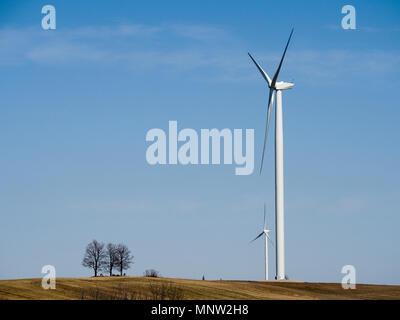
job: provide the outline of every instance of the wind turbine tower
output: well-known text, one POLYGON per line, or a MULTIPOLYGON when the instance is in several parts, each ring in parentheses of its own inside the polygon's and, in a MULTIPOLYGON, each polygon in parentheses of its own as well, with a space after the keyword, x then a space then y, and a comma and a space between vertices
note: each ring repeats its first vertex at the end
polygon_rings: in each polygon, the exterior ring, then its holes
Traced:
POLYGON ((269 271, 268 248, 268 240, 272 241, 269 236, 269 232, 272 231, 266 228, 266 207, 264 202, 264 222, 263 231, 255 238, 250 242, 252 242, 256 240, 262 236, 263 235, 265 235, 265 280, 269 280, 268 273, 269 275, 269 271))
POLYGON ((261 174, 263 163, 266 144, 271 113, 273 105, 275 92, 276 92, 275 130, 275 213, 276 235, 276 280, 285 280, 285 258, 284 235, 284 179, 283 156, 283 132, 282 109, 282 91, 293 88, 294 83, 286 82, 282 81, 278 82, 277 81, 282 65, 287 49, 293 33, 293 29, 292 29, 277 70, 272 80, 256 61, 249 52, 250 57, 267 83, 269 88, 269 94, 267 114, 267 119, 260 171, 261 174))

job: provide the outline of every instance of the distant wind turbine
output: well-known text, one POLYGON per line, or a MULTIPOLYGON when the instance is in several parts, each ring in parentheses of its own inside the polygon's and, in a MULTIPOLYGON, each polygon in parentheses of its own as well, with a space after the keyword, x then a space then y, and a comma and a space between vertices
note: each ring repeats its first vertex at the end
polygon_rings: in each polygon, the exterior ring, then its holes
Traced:
POLYGON ((269 94, 267 114, 267 119, 260 171, 260 175, 262 170, 263 164, 271 112, 274 100, 274 95, 276 90, 275 132, 275 199, 276 231, 276 279, 281 280, 285 279, 284 237, 284 185, 283 162, 283 134, 282 111, 282 90, 293 89, 294 83, 277 81, 282 65, 287 49, 293 33, 293 29, 292 29, 277 70, 271 81, 271 79, 267 74, 249 53, 248 54, 256 66, 267 83, 269 88, 269 94))
POLYGON ((268 280, 268 276, 269 270, 268 265, 268 240, 270 240, 272 245, 273 243, 271 239, 270 238, 268 233, 272 230, 270 230, 266 229, 266 207, 264 202, 264 222, 263 231, 255 238, 250 242, 252 242, 256 240, 262 236, 263 235, 265 235, 265 280, 268 280))

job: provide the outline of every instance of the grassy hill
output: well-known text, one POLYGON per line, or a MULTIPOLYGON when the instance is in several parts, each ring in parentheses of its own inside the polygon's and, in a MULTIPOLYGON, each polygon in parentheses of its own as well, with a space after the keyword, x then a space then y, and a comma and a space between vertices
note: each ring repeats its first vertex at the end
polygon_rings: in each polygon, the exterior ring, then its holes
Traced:
POLYGON ((328 283, 315 283, 264 281, 211 281, 163 278, 125 277, 100 277, 96 278, 58 278, 56 284, 56 290, 44 290, 41 286, 41 279, 0 280, 0 299, 156 299, 160 300, 167 299, 232 299, 236 300, 243 299, 378 299, 400 299, 400 286, 370 285, 357 285, 356 290, 343 290, 340 284, 328 283))

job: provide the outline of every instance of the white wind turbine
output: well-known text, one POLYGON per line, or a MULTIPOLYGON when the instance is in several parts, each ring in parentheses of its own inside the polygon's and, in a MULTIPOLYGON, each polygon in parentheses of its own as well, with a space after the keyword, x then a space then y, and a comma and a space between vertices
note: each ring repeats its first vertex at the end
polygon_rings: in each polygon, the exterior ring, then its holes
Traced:
POLYGON ((282 111, 282 90, 290 89, 295 85, 289 82, 277 81, 287 49, 293 33, 293 29, 292 29, 279 65, 277 70, 272 80, 249 53, 250 57, 268 84, 269 89, 269 96, 267 114, 267 119, 260 171, 261 174, 263 163, 271 112, 274 100, 274 95, 276 90, 275 132, 275 212, 276 234, 276 280, 285 280, 285 268, 284 245, 284 185, 283 162, 283 134, 282 111))
POLYGON ((266 207, 264 202, 264 222, 263 231, 255 238, 250 242, 252 242, 256 240, 262 236, 263 235, 265 235, 265 280, 268 280, 268 276, 269 270, 268 265, 268 240, 270 240, 272 245, 273 243, 271 239, 270 238, 268 233, 272 230, 270 230, 266 229, 266 207))

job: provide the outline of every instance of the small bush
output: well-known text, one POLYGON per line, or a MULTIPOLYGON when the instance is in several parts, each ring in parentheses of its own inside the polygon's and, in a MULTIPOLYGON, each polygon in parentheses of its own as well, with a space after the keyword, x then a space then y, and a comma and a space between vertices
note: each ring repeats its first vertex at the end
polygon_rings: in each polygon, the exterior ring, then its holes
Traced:
POLYGON ((153 269, 147 269, 146 271, 145 269, 144 276, 145 277, 153 277, 157 278, 160 277, 160 273, 157 271, 153 269))

